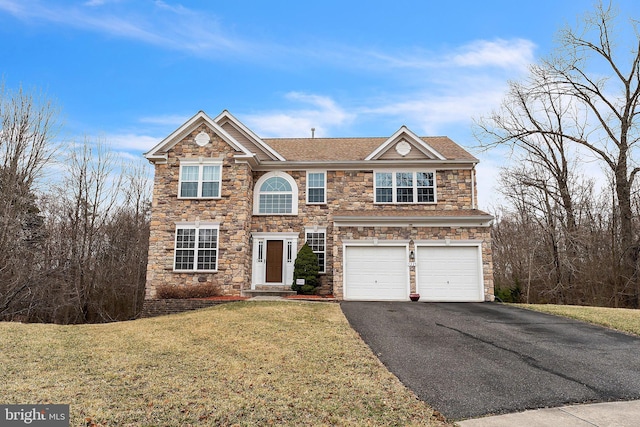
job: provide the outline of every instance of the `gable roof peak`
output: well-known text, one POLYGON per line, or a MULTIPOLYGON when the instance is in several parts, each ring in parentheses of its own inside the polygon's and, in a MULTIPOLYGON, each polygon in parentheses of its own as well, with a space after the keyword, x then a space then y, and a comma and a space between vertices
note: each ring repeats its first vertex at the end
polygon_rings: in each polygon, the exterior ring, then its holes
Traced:
POLYGON ((417 147, 426 154, 438 160, 446 160, 446 156, 443 155, 431 146, 422 138, 417 135, 405 125, 403 125, 392 135, 387 139, 365 158, 365 160, 375 160, 379 158, 390 149, 391 145, 403 139, 407 140, 417 147), (400 137, 404 136, 404 138, 400 137))
POLYGON ((200 110, 182 125, 159 143, 149 151, 143 154, 151 163, 160 160, 166 160, 167 151, 177 144, 183 138, 195 129, 201 124, 204 123, 225 141, 236 150, 241 152, 246 156, 254 156, 247 149, 230 135, 227 132, 202 110, 200 110))

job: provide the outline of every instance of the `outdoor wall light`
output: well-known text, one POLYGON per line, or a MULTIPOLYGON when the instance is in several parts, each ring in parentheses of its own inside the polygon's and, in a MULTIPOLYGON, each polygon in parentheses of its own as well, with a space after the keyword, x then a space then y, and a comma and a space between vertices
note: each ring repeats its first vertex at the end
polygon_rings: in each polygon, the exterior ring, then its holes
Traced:
POLYGON ((409 258, 410 262, 414 262, 415 260, 415 254, 413 250, 411 250, 409 256, 409 258))

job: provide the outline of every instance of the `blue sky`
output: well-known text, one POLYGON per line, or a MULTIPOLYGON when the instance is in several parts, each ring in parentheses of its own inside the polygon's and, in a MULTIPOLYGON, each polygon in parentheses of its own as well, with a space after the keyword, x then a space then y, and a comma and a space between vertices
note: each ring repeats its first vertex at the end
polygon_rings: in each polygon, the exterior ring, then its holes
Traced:
MULTIPOLYGON (((313 126, 317 136, 391 136, 403 123, 419 135, 446 135, 469 149, 477 143, 472 134, 472 119, 488 114, 502 99, 508 80, 524 78, 528 65, 552 51, 557 31, 565 25, 574 26, 595 3, 587 0, 543 0, 520 2, 512 0, 447 2, 431 0, 359 1, 246 1, 98 0, 79 1, 0 0, 0 75, 8 88, 41 89, 62 108, 63 138, 81 141, 86 135, 103 140, 124 157, 138 158, 200 109, 214 116, 226 108, 261 137, 308 136, 313 126)), ((488 210, 494 202, 493 182, 503 158, 470 150, 480 158, 479 175, 480 207, 488 210)), ((640 17, 640 1, 620 0, 615 3, 622 17, 640 17)))

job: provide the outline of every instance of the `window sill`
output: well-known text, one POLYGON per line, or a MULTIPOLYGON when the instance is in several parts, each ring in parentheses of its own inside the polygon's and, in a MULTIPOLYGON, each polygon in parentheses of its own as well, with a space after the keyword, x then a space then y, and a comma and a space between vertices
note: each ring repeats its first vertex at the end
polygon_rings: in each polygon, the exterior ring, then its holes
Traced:
POLYGON ((212 273, 216 273, 219 271, 217 270, 177 270, 173 269, 172 272, 176 273, 185 274, 185 273, 189 274, 193 274, 212 273))
POLYGON ((253 216, 298 216, 298 213, 255 213, 254 211, 253 216))
POLYGON ((374 202, 375 205, 437 205, 438 201, 434 201, 432 202, 374 202))
POLYGON ((219 200, 223 198, 221 197, 183 197, 177 196, 178 200, 219 200))

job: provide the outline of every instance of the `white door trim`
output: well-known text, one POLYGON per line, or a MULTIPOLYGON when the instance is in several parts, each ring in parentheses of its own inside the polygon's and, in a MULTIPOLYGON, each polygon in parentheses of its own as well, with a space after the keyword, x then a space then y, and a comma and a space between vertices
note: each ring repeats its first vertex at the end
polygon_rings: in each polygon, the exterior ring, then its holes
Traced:
POLYGON ((291 285, 293 278, 293 274, 294 264, 297 252, 299 233, 291 232, 253 232, 251 235, 253 241, 252 248, 252 276, 251 289, 254 290, 258 286, 284 286, 291 285), (282 268, 284 281, 281 283, 266 283, 266 253, 268 240, 278 240, 283 242, 282 268), (289 251, 292 253, 289 258, 289 251), (262 259, 258 258, 262 255, 262 259))

